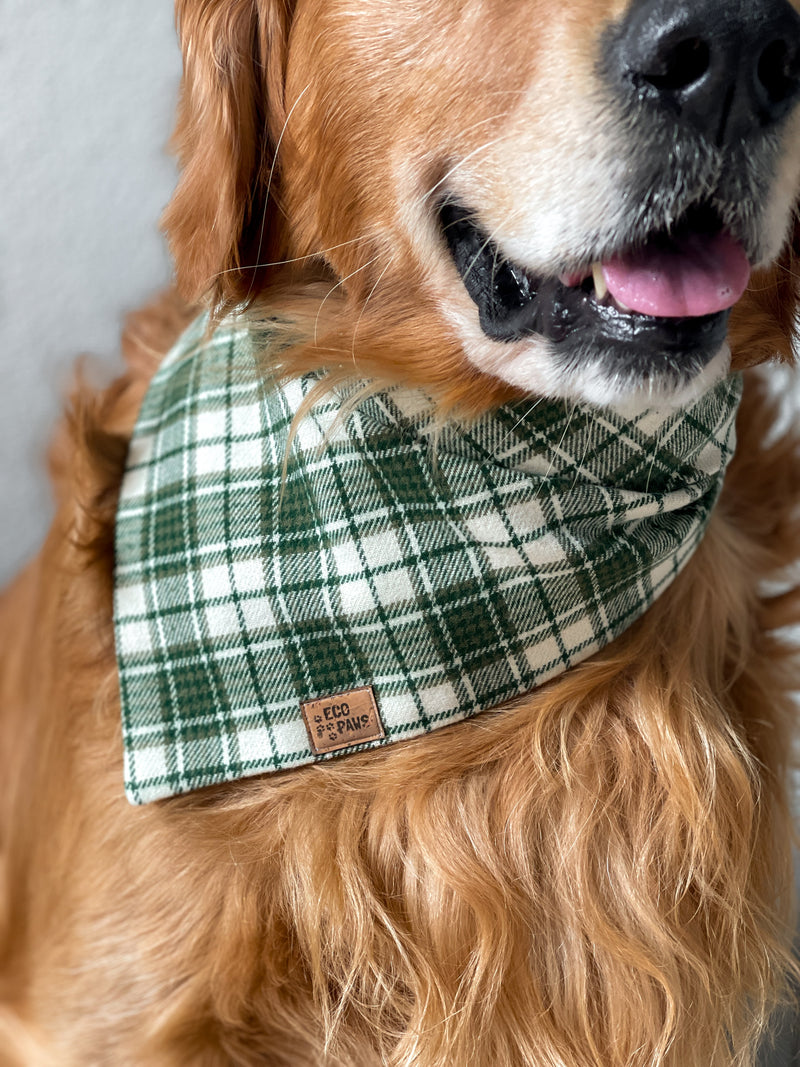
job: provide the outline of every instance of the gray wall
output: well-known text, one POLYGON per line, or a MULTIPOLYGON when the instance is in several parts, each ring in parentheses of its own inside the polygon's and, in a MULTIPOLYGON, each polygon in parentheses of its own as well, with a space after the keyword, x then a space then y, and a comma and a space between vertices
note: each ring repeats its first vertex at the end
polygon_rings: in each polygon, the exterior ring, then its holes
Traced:
POLYGON ((180 71, 171 0, 0 0, 0 586, 38 546, 50 517, 49 491, 43 473, 44 449, 78 353, 104 357, 104 367, 115 369, 121 318, 169 280, 169 262, 156 224, 175 181, 175 169, 164 148, 171 129, 180 71))

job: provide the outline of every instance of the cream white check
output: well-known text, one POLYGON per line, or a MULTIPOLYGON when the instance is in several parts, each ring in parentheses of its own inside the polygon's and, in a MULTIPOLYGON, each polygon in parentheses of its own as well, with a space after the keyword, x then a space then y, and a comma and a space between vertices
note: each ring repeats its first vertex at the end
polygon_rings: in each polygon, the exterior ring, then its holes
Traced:
POLYGON ((434 432, 428 399, 402 388, 354 400, 330 391, 302 418, 284 471, 289 427, 319 375, 282 382, 270 378, 270 359, 278 364, 286 323, 251 332, 244 321, 231 320, 210 335, 202 318, 181 338, 152 381, 133 436, 117 517, 115 620, 124 731, 126 792, 132 803, 143 803, 217 783, 333 757, 312 754, 299 705, 359 687, 373 686, 386 737, 348 751, 406 739, 463 719, 523 694, 605 646, 641 615, 682 569, 701 539, 734 447, 734 421, 742 382, 729 378, 683 411, 648 411, 636 418, 542 399, 503 407, 470 424, 451 422, 434 432))

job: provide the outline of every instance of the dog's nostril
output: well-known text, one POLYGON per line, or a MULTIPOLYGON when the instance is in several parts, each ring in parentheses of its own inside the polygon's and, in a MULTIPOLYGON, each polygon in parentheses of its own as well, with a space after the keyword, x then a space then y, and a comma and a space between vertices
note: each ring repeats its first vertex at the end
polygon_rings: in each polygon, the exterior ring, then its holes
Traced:
POLYGON ((765 96, 765 104, 775 105, 789 99, 797 92, 798 82, 800 82, 800 59, 797 50, 791 50, 785 40, 774 40, 764 50, 759 59, 757 69, 757 87, 765 96))
POLYGON ((646 111, 658 123, 678 123, 683 130, 691 128, 720 148, 738 145, 779 124, 800 99, 800 10, 786 0, 633 0, 626 14, 607 29, 601 61, 603 72, 627 104, 646 111))
POLYGON ((676 92, 690 87, 701 80, 708 70, 711 62, 711 51, 707 42, 697 36, 674 43, 665 43, 653 58, 651 69, 640 72, 641 80, 648 83, 660 92, 676 92))

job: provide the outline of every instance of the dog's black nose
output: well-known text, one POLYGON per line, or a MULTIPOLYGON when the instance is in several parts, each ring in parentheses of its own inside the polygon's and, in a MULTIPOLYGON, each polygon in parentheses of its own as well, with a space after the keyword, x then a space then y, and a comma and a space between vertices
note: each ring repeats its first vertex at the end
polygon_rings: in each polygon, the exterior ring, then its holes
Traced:
POLYGON ((608 32, 604 59, 607 75, 627 94, 671 114, 722 147, 776 125, 800 96, 800 14, 785 0, 636 0, 626 16, 608 32))

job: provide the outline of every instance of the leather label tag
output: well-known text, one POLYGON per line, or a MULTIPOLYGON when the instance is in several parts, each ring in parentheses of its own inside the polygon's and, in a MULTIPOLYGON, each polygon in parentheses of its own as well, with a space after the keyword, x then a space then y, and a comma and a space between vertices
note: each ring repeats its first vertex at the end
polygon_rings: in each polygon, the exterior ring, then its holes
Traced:
POLYGON ((317 754, 326 754, 383 738, 385 734, 372 687, 364 686, 327 697, 301 703, 301 709, 313 752, 317 754))

